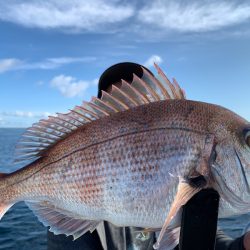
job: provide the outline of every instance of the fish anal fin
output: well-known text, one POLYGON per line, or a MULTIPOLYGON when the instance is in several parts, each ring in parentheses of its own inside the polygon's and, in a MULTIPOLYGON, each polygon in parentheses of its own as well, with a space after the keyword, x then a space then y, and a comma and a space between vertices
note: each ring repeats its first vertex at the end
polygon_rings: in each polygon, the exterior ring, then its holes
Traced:
POLYGON ((198 192, 202 189, 199 187, 194 187, 187 183, 183 181, 180 181, 178 185, 177 193, 171 207, 166 219, 162 227, 158 239, 157 237, 157 241, 154 245, 154 249, 160 249, 162 246, 162 242, 165 235, 169 229, 170 224, 181 208, 184 205, 198 192))
POLYGON ((40 222, 45 226, 50 226, 49 232, 50 231, 57 235, 60 234, 64 234, 67 236, 72 235, 75 240, 84 234, 88 231, 93 232, 96 228, 100 222, 100 221, 85 220, 74 214, 70 212, 56 207, 52 204, 48 202, 38 202, 26 201, 26 203, 33 212, 37 217, 40 222))

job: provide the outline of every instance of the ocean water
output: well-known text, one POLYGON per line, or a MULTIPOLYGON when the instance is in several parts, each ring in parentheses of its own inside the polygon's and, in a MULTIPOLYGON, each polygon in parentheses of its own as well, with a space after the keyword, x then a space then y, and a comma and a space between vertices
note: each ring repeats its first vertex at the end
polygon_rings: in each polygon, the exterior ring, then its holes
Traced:
MULTIPOLYGON (((31 249, 42 250, 46 249, 47 236, 46 235, 46 229, 37 219, 24 203, 22 202, 14 205, 5 215, 0 222, 0 249, 9 250, 9 249, 22 250, 31 249)), ((0 172, 6 173, 11 172, 23 166, 20 165, 14 165, 13 163, 14 148, 16 143, 25 129, 0 129, 0 172)), ((219 227, 224 230, 225 233, 234 238, 240 236, 243 230, 250 221, 250 214, 244 214, 246 215, 237 216, 219 220, 219 227)))

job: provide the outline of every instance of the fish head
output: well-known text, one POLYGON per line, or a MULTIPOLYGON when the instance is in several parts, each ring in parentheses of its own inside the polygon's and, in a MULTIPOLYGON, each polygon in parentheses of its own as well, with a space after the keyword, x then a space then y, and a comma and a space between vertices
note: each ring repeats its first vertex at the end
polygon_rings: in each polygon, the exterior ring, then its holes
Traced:
POLYGON ((219 111, 215 115, 213 121, 210 125, 210 130, 214 135, 215 141, 214 149, 212 155, 212 159, 210 164, 213 182, 213 186, 219 193, 221 197, 223 214, 228 215, 250 212, 250 123, 236 114, 224 108, 219 108, 219 111))

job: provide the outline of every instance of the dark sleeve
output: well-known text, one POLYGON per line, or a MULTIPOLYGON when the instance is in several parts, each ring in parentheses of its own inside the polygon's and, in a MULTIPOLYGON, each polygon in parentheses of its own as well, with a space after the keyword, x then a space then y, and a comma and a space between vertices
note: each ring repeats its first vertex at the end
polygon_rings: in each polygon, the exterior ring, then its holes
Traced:
POLYGON ((218 231, 216 237, 216 245, 215 250, 245 250, 244 245, 243 247, 243 242, 244 236, 242 236, 234 240, 231 238, 225 235, 222 231, 218 231))

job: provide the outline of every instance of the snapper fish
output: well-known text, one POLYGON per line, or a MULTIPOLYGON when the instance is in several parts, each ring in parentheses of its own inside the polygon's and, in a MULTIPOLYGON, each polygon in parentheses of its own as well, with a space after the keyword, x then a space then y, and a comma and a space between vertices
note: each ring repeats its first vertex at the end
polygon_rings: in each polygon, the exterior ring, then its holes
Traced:
MULTIPOLYGON (((93 98, 65 114, 58 114, 36 123, 26 131, 17 146, 17 161, 33 161, 14 173, 0 175, 0 219, 9 208, 19 201, 24 201, 43 224, 56 234, 72 235, 75 240, 88 231, 98 230, 101 236, 103 220, 118 226, 132 226, 159 232, 154 249, 172 249, 178 244, 182 206, 202 189, 211 188, 217 190, 221 197, 219 212, 220 217, 250 212, 250 124, 238 115, 220 106, 186 99, 185 94, 176 81, 171 82, 156 64, 157 78, 143 68, 143 74, 141 78, 134 74, 131 83, 121 79, 119 86, 113 85, 110 92, 102 92, 101 98, 93 98), (199 176, 205 180, 198 184, 193 181, 199 176)), ((103 247, 107 248, 102 236, 103 247)))

